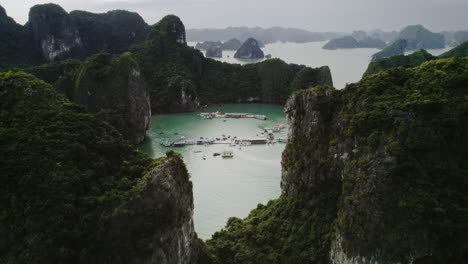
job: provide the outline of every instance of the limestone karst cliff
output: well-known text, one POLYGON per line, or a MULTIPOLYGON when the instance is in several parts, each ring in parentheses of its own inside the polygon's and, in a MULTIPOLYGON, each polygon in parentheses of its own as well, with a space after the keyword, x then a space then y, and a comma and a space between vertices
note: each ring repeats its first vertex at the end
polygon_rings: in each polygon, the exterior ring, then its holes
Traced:
POLYGON ((125 53, 115 57, 106 53, 101 53, 91 57, 83 63, 76 76, 75 85, 72 97, 73 101, 84 106, 90 113, 96 113, 99 118, 110 123, 116 128, 131 142, 135 144, 141 143, 145 139, 146 131, 148 130, 151 117, 151 109, 148 88, 145 82, 138 64, 130 53, 125 53))
POLYGON ((468 106, 466 102, 468 75, 468 60, 464 58, 432 60, 415 68, 400 68, 384 71, 366 78, 341 90, 323 86, 293 93, 285 108, 289 124, 289 141, 283 154, 282 162, 281 197, 264 205, 260 205, 244 220, 230 218, 225 229, 214 234, 212 239, 207 241, 207 249, 217 263, 330 263, 338 264, 397 263, 462 263, 467 255, 467 203, 465 190, 468 185, 468 169, 465 163, 468 151, 467 142, 468 106))
POLYGON ((234 55, 234 58, 243 59, 260 59, 264 58, 264 54, 260 47, 261 47, 258 41, 252 38, 250 38, 246 40, 236 52, 234 55))
POLYGON ((112 263, 187 264, 196 263, 199 255, 199 243, 193 227, 193 202, 192 187, 187 170, 180 157, 172 153, 153 161, 128 144, 116 129, 85 111, 83 107, 70 102, 48 84, 28 74, 9 72, 0 74, 0 157, 0 236, 0 263, 112 263))
POLYGON ((408 42, 404 39, 399 39, 383 49, 383 50, 373 55, 371 60, 372 62, 385 58, 396 56, 403 55, 408 45, 408 42))

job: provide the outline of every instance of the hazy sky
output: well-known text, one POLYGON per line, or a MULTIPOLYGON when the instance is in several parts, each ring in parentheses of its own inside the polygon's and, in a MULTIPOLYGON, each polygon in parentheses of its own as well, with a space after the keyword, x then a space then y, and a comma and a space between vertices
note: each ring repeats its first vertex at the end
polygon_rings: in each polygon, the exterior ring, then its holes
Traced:
MULTIPOLYGON (((268 27, 275 26, 303 28, 313 31, 349 31, 357 29, 367 30, 381 28, 386 30, 399 29, 410 24, 422 24, 432 30, 437 31, 448 29, 468 29, 468 0, 55 0, 54 2, 62 6, 65 10, 70 11, 78 9, 94 12, 103 12, 114 9, 124 9, 137 12, 150 24, 157 22, 163 16, 169 14, 179 15, 187 28, 221 28, 229 26, 255 26, 268 27)), ((24 0, 0 0, 0 4, 7 10, 8 15, 12 17, 19 23, 24 24, 27 19, 29 8, 36 4, 45 3, 50 1, 24 0)))

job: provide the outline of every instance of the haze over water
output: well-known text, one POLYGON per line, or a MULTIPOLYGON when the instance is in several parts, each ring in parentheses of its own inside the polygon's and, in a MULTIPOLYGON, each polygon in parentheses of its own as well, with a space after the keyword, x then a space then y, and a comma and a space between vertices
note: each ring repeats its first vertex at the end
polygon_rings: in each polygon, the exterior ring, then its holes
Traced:
MULTIPOLYGON (((266 55, 271 54, 274 58, 278 58, 288 63, 302 64, 311 67, 329 66, 332 74, 333 81, 335 88, 340 89, 344 88, 347 83, 353 83, 359 81, 369 65, 372 55, 381 50, 378 49, 368 48, 329 50, 322 49, 326 42, 293 43, 289 42, 275 42, 277 43, 268 44, 262 49, 266 55)), ((215 59, 223 62, 243 64, 259 62, 263 60, 240 60, 234 58, 235 51, 223 51, 223 58, 215 59)), ((427 50, 428 52, 436 56, 441 54, 446 51, 451 49, 451 46, 444 49, 427 50)), ((190 42, 188 45, 195 46, 197 42, 190 42)), ((412 50, 407 53, 412 53, 412 50)))

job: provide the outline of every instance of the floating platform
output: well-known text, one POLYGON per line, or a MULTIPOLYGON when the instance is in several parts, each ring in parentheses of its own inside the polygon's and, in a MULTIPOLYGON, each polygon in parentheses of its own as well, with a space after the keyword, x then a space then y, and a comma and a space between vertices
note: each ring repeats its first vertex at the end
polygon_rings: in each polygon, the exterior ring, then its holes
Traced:
POLYGON ((222 118, 232 118, 236 119, 243 118, 251 118, 261 120, 265 120, 268 118, 264 115, 262 115, 247 113, 228 113, 222 114, 221 112, 217 111, 218 112, 206 113, 200 113, 199 116, 205 118, 205 119, 222 118))

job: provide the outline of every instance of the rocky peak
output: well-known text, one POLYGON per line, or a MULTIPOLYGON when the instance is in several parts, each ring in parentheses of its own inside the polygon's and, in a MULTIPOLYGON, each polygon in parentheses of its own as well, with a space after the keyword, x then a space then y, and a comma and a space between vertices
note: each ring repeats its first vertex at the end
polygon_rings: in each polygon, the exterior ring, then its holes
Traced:
POLYGON ((246 59, 259 59, 264 58, 264 54, 260 47, 259 43, 256 39, 252 38, 248 38, 237 51, 234 56, 235 58, 246 59))
POLYGON ((139 66, 130 53, 125 53, 119 56, 115 56, 105 53, 100 53, 91 57, 84 63, 79 72, 73 97, 74 101, 85 106, 88 111, 95 113, 102 119, 110 123, 116 128, 131 142, 136 144, 140 143, 144 140, 151 118, 151 111, 149 95, 146 85, 139 66))
POLYGON ((372 62, 385 58, 396 56, 403 55, 408 45, 408 42, 404 39, 399 39, 388 46, 381 51, 372 55, 372 59, 371 60, 372 62))
POLYGON ((45 4, 41 5, 37 5, 31 8, 29 14, 29 24, 33 39, 45 60, 49 62, 65 57, 70 53, 82 47, 82 41, 78 30, 67 12, 61 7, 55 4, 45 4))
POLYGON ((7 17, 7 14, 5 9, 0 5, 0 18, 7 17))
POLYGON ((336 97, 337 91, 330 87, 326 86, 322 86, 304 91, 295 92, 286 103, 285 109, 290 127, 289 128, 289 142, 286 149, 283 154, 281 187, 283 195, 290 197, 298 197, 307 193, 312 193, 330 182, 328 178, 323 175, 328 167, 320 163, 321 158, 328 156, 329 138, 331 131, 331 123, 336 102, 336 97))
POLYGON ((199 243, 194 229, 193 214, 194 209, 192 187, 187 170, 181 158, 176 154, 169 153, 167 157, 156 161, 153 169, 148 172, 137 185, 138 194, 130 200, 117 207, 112 214, 112 225, 110 233, 110 241, 113 249, 120 257, 121 263, 175 264, 191 264, 196 263, 199 252, 199 243), (129 241, 127 237, 132 237, 137 240, 129 241))
POLYGON ((186 44, 186 36, 185 27, 180 18, 174 15, 168 15, 163 18, 157 25, 159 29, 163 31, 162 33, 168 37, 171 41, 176 42, 180 44, 186 44))
POLYGON ((221 47, 217 46, 218 47, 209 47, 206 51, 205 56, 208 58, 222 58, 222 51, 221 47))

